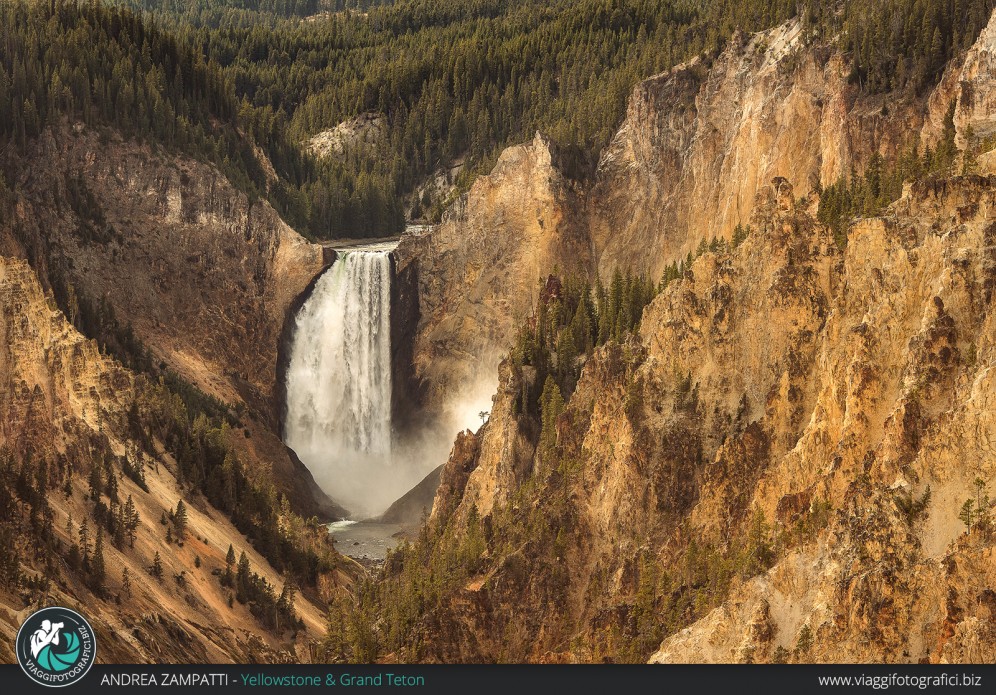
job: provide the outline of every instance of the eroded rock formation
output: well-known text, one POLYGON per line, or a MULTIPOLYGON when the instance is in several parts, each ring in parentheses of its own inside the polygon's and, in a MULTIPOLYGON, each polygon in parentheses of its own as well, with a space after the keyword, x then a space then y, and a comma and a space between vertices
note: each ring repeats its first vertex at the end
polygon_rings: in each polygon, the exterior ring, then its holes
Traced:
MULTIPOLYGON (((145 489, 125 474, 117 477, 116 494, 121 505, 130 496, 140 519, 134 541, 116 547, 105 533, 103 549, 105 598, 87 601, 85 613, 97 631, 102 661, 129 663, 286 661, 308 659, 307 640, 324 632, 324 615, 312 597, 298 596, 295 607, 304 624, 298 639, 264 630, 246 605, 228 602, 231 590, 219 582, 229 544, 249 559, 252 569, 274 586, 282 586, 283 579, 227 518, 199 495, 188 496, 186 541, 171 544, 159 520, 172 512, 181 496, 174 459, 156 442, 156 454, 150 456, 136 436, 132 415, 137 393, 136 377, 76 331, 42 289, 34 271, 24 260, 0 257, 0 456, 51 467, 50 480, 69 477, 70 485, 51 490, 47 496, 54 532, 65 550, 60 558, 36 555, 41 549, 21 544, 23 535, 5 533, 5 542, 17 541, 13 550, 22 560, 20 571, 40 582, 47 562, 68 563, 77 533, 95 504, 85 493, 87 475, 110 457, 144 469, 145 489), (157 551, 162 563, 162 578, 150 576, 157 551), (130 576, 130 591, 122 584, 125 570, 130 576), (112 598, 115 594, 123 596, 119 605, 112 598)), ((76 572, 66 572, 45 583, 44 604, 74 605, 92 594, 76 572)), ((6 595, 0 617, 3 645, 11 645, 20 622, 35 606, 24 602, 25 597, 6 595)), ((323 580, 330 585, 350 581, 350 563, 343 561, 344 574, 337 569, 323 580)), ((98 528, 91 524, 89 546, 92 553, 98 528)), ((242 439, 241 432, 232 432, 232 440, 242 439)), ((3 660, 14 660, 9 650, 3 660)), ((255 475, 271 475, 260 469, 255 475)))
POLYGON ((991 398, 991 216, 996 197, 996 178, 967 177, 916 183, 884 218, 856 222, 846 251, 839 251, 828 232, 797 206, 791 186, 781 178, 759 195, 751 221, 754 232, 736 249, 705 254, 646 309, 639 339, 596 351, 557 425, 559 469, 552 469, 514 445, 524 431, 503 393, 518 389, 507 372, 490 420, 475 440, 459 444, 441 479, 463 481, 441 488, 433 515, 460 527, 472 509, 491 520, 493 541, 480 579, 454 594, 448 608, 432 615, 432 628, 452 638, 433 653, 441 660, 634 658, 638 654, 614 652, 613 640, 639 640, 646 610, 668 630, 676 630, 653 656, 659 661, 807 661, 991 661, 994 624, 988 601, 995 538, 977 530, 969 535, 957 516, 964 500, 976 495, 974 479, 993 480, 991 398), (742 547, 759 527, 767 560, 750 570, 752 550, 742 547), (911 508, 927 498, 922 515, 911 508), (804 625, 810 635, 797 650, 804 625))
POLYGON ((419 318, 413 356, 416 377, 424 384, 426 400, 437 407, 454 395, 481 388, 486 396, 493 391, 497 365, 526 309, 537 303, 539 278, 557 267, 566 272, 587 272, 591 258, 585 235, 576 228, 571 214, 578 208, 576 187, 557 170, 549 142, 538 133, 532 142, 505 150, 489 176, 478 178, 467 195, 456 203, 437 228, 404 235, 396 254, 400 274, 413 263, 417 265, 419 318))
MULTIPOLYGON (((667 264, 697 248, 701 255, 644 310, 639 336, 595 350, 556 425, 556 457, 538 454, 539 423, 515 407, 523 376, 503 367, 489 422, 476 434, 462 433, 443 472, 430 523, 439 552, 452 552, 481 525, 485 548, 469 581, 448 593, 421 620, 423 658, 443 660, 522 660, 785 661, 985 662, 994 660, 994 531, 966 524, 963 505, 993 496, 992 340, 993 246, 996 179, 982 133, 991 133, 992 23, 967 55, 951 64, 933 92, 922 99, 864 96, 846 81, 841 57, 803 42, 797 24, 737 39, 711 65, 697 60, 637 86, 625 122, 602 158, 593 187, 556 204, 591 273, 607 277, 619 266, 657 275, 667 264), (880 217, 852 220, 845 244, 816 220, 821 188, 863 167, 876 152, 888 160, 915 141, 936 147, 950 112, 960 153, 951 171, 911 183, 880 217), (730 233, 740 223, 751 230, 734 244, 730 233), (956 175, 970 159, 978 175, 956 175), (725 239, 702 253, 701 241, 725 239)), ((488 180, 441 229, 418 240, 419 260, 451 266, 422 286, 421 360, 444 351, 468 370, 485 347, 496 355, 508 330, 453 329, 445 320, 470 312, 475 294, 490 286, 489 306, 503 306, 506 326, 531 313, 537 300, 524 292, 497 294, 470 251, 484 244, 518 248, 518 217, 501 240, 467 220, 506 220, 487 199, 529 195, 536 183, 503 175, 488 180)), ((555 258, 529 276, 551 272, 555 258)))
POLYGON ((182 157, 173 157, 108 133, 101 134, 81 127, 47 130, 20 161, 20 177, 7 183, 19 192, 11 214, 0 221, 0 253, 28 258, 44 284, 63 283, 78 300, 99 308, 106 303, 121 326, 128 326, 155 360, 204 392, 241 411, 252 438, 244 441, 243 452, 264 467, 279 470, 278 483, 304 513, 336 517, 342 512, 317 487, 305 468, 288 453, 279 438, 282 385, 277 383, 278 355, 299 296, 331 260, 331 253, 297 235, 265 201, 251 200, 213 167, 182 157))
POLYGON ((934 90, 926 95, 867 95, 847 80, 847 62, 836 50, 808 40, 796 20, 752 36, 738 34, 715 60, 697 59, 639 83, 633 91, 623 123, 601 157, 593 180, 581 185, 569 181, 559 171, 550 146, 538 135, 532 143, 508 149, 490 176, 482 178, 437 228, 404 237, 398 253, 402 266, 417 262, 420 268, 420 320, 414 354, 415 371, 436 403, 443 393, 462 389, 480 373, 494 374, 494 366, 508 348, 511 329, 537 306, 537 279, 555 269, 608 279, 618 267, 659 277, 666 266, 695 250, 704 239, 731 239, 736 226, 750 223, 757 191, 777 176, 789 180, 800 200, 854 173, 861 173, 875 153, 890 161, 912 146, 937 148, 953 105, 956 144, 964 150, 969 134, 977 145, 994 129, 990 99, 996 22, 991 22, 968 54, 953 61, 934 90))

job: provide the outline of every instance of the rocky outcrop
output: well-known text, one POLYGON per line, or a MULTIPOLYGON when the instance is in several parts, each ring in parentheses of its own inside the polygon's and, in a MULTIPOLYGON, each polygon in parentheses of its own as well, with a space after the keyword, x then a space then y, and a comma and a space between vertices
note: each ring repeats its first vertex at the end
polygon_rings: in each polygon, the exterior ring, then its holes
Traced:
POLYGON ((557 460, 550 465, 514 447, 523 426, 501 399, 519 387, 506 372, 490 421, 472 442, 462 441, 442 474, 452 482, 437 495, 438 513, 456 534, 474 510, 483 517, 489 541, 479 578, 453 593, 427 623, 447 638, 428 655, 441 660, 522 659, 547 661, 652 658, 656 661, 991 661, 993 626, 989 597, 996 534, 976 527, 970 534, 957 516, 965 500, 980 495, 973 481, 980 477, 992 497, 992 378, 992 223, 996 179, 978 176, 924 181, 910 186, 886 217, 856 221, 843 252, 783 178, 762 190, 752 207, 751 233, 738 247, 706 252, 646 308, 638 339, 603 347, 590 358, 557 426, 557 460))
POLYGON ((417 375, 414 363, 420 316, 419 264, 411 262, 405 264, 401 272, 397 270, 397 257, 392 257, 391 314, 392 414, 394 426, 401 432, 416 432, 426 425, 426 413, 420 406, 424 401, 421 381, 417 375))
MULTIPOLYGON (((667 264, 693 250, 702 238, 730 237, 735 226, 749 222, 756 190, 778 175, 793 181, 801 195, 822 183, 833 183, 852 163, 849 113, 854 107, 854 93, 846 84, 844 62, 828 50, 818 51, 804 48, 800 23, 792 21, 776 29, 749 37, 739 33, 711 64, 700 58, 638 84, 632 95, 623 124, 602 156, 591 200, 591 234, 601 272, 610 274, 616 267, 641 269, 658 276, 667 264), (645 254, 646 247, 657 249, 656 254, 645 254)), ((880 130, 868 124, 868 137, 857 138, 861 147, 874 151, 883 145, 880 130)))
POLYGON ((585 236, 575 227, 571 214, 577 207, 575 187, 556 168, 550 143, 538 133, 531 143, 506 149, 490 175, 477 179, 468 194, 450 209, 440 226, 404 235, 396 252, 399 275, 411 264, 417 264, 420 318, 415 341, 414 372, 424 386, 427 403, 440 408, 452 397, 471 396, 478 390, 485 404, 493 389, 498 364, 514 334, 515 327, 538 296, 537 279, 557 267, 566 272, 587 272, 591 260, 585 236))
POLYGON ((343 513, 316 485, 305 467, 283 446, 279 435, 283 385, 277 383, 278 358, 301 294, 332 259, 332 252, 308 242, 288 227, 265 201, 251 200, 213 167, 179 156, 171 156, 106 132, 100 134, 81 127, 48 129, 16 163, 17 178, 7 182, 18 191, 9 214, 0 219, 0 251, 29 259, 45 285, 66 285, 81 306, 84 301, 103 315, 112 313, 119 325, 131 327, 140 345, 151 353, 155 365, 168 368, 199 389, 240 411, 249 438, 240 443, 241 453, 262 468, 278 470, 277 483, 303 514, 336 518, 343 513))
POLYGON ((638 84, 631 98, 623 124, 601 158, 588 212, 594 255, 604 278, 617 267, 640 269, 658 277, 666 265, 694 250, 702 239, 730 238, 736 225, 749 223, 756 191, 777 175, 792 181, 797 195, 805 196, 855 172, 861 173, 876 152, 889 161, 916 142, 936 148, 950 106, 956 102, 955 123, 961 148, 969 124, 978 136, 993 131, 993 109, 988 96, 993 73, 990 56, 996 23, 990 23, 966 58, 954 61, 935 90, 924 99, 911 94, 866 95, 847 81, 848 63, 835 49, 806 42, 801 24, 796 20, 749 37, 739 33, 713 62, 699 58, 638 84))
POLYGON ((957 130, 957 143, 961 150, 975 143, 968 143, 969 132, 977 138, 989 138, 996 130, 996 97, 993 92, 996 88, 996 15, 994 15, 973 46, 968 52, 960 69, 956 71, 957 77, 957 100, 953 119, 957 130))
MULTIPOLYGON (((282 661, 308 658, 308 641, 324 632, 324 615, 308 597, 299 594, 295 605, 305 629, 296 636, 265 631, 245 605, 229 602, 229 590, 219 582, 229 544, 249 558, 252 569, 278 588, 284 580, 227 519, 200 496, 187 495, 188 521, 185 542, 169 542, 159 520, 174 509, 181 495, 173 460, 157 442, 152 456, 137 436, 131 419, 137 388, 136 378, 73 328, 42 289, 33 269, 23 260, 0 256, 0 464, 23 466, 45 464, 50 484, 65 480, 46 492, 53 516, 51 528, 63 550, 61 558, 47 557, 46 542, 25 532, 32 526, 5 521, 5 543, 12 543, 23 576, 38 580, 38 584, 22 584, 23 593, 4 592, 0 600, 0 632, 9 644, 23 619, 40 605, 84 605, 83 611, 98 632, 101 662, 133 663, 282 661), (81 523, 93 514, 94 502, 85 491, 92 468, 104 466, 116 468, 118 501, 132 497, 140 520, 133 543, 113 544, 109 533, 104 535, 105 589, 96 593, 81 571, 71 571, 71 547, 81 523), (144 467, 144 488, 124 472, 124 463, 144 467), (150 575, 156 552, 162 560, 162 579, 150 575), (123 587, 123 572, 129 572, 131 591, 123 587)), ((90 551, 99 526, 91 517, 90 551)))
POLYGON ((814 405, 804 410, 805 425, 793 446, 770 464, 753 489, 750 501, 772 518, 792 523, 791 500, 825 500, 835 512, 825 531, 813 542, 792 550, 768 572, 735 589, 729 600, 693 626, 667 639, 653 658, 662 661, 722 661, 772 657, 779 646, 804 661, 990 661, 993 624, 985 593, 996 577, 986 563, 994 551, 993 535, 978 528, 969 535, 958 517, 963 501, 978 496, 972 482, 979 477, 987 488, 994 475, 991 441, 996 431, 988 409, 994 394, 989 373, 991 357, 990 218, 996 198, 996 179, 972 177, 915 184, 892 208, 890 218, 859 221, 852 229, 839 287, 822 332, 812 380, 800 393, 814 405), (764 607, 763 640, 745 628, 764 607), (910 514, 910 499, 929 500, 922 519, 910 514), (812 636, 812 646, 800 652, 795 648, 804 625, 812 636))
POLYGON ((3 222, 4 247, 30 258, 46 282, 54 272, 93 303, 108 302, 121 322, 129 325, 153 354, 202 390, 232 404, 244 402, 276 425, 270 398, 274 388, 279 339, 290 305, 327 263, 321 246, 308 243, 286 225, 266 202, 250 200, 213 167, 180 157, 168 158, 150 148, 78 127, 72 130, 49 130, 39 138, 19 168, 19 178, 8 183, 20 191, 13 215, 3 222))
POLYGON ((320 132, 309 139, 306 144, 308 150, 320 158, 329 157, 340 158, 358 151, 362 153, 373 148, 386 134, 387 126, 386 117, 380 113, 366 112, 338 124, 334 128, 320 132))
POLYGON ((122 412, 131 400, 132 377, 129 373, 100 352, 96 344, 86 340, 70 326, 54 307, 54 302, 43 294, 33 271, 25 261, 0 257, 0 296, 3 300, 0 315, 0 445, 7 443, 11 448, 23 445, 38 451, 64 450, 61 433, 82 429, 97 431, 119 423, 111 414, 122 412))
POLYGON ((434 500, 440 481, 440 477, 443 467, 442 463, 414 487, 390 506, 378 519, 379 522, 389 524, 397 524, 407 528, 417 528, 428 515, 432 509, 434 500))
POLYGON ((750 224, 757 191, 778 175, 790 181, 800 199, 864 168, 875 153, 891 161, 914 143, 935 148, 943 136, 949 108, 955 104, 956 142, 962 147, 970 127, 977 143, 993 130, 993 110, 988 101, 994 23, 984 31, 969 54, 954 61, 931 94, 866 95, 847 81, 847 62, 835 48, 807 41, 801 24, 795 20, 751 36, 738 33, 715 59, 699 58, 639 83, 633 91, 623 123, 601 156, 593 181, 583 186, 567 182, 556 168, 551 145, 538 135, 532 143, 507 149, 490 176, 482 178, 435 229, 405 236, 398 251, 402 266, 418 264, 420 317, 414 354, 415 371, 435 404, 472 383, 480 373, 492 378, 500 355, 507 351, 512 327, 536 307, 536 279, 555 268, 608 278, 618 267, 659 277, 666 266, 714 238, 730 239, 736 226, 750 224))
POLYGON ((457 525, 460 526, 473 506, 479 514, 488 515, 497 506, 507 503, 513 493, 532 472, 538 432, 532 421, 516 412, 515 401, 520 391, 520 384, 512 375, 508 362, 504 360, 499 367, 498 388, 488 422, 476 435, 466 430, 458 436, 441 476, 441 483, 432 508, 431 521, 436 524, 451 522, 451 514, 459 509, 457 525))
MULTIPOLYGON (((521 376, 503 369, 488 423, 476 434, 462 433, 444 469, 431 520, 440 552, 467 552, 459 540, 481 521, 485 543, 470 581, 446 593, 420 623, 424 658, 446 661, 646 659, 657 661, 753 661, 986 662, 995 659, 992 588, 996 534, 990 524, 964 524, 963 504, 993 496, 992 341, 994 177, 942 177, 913 182, 883 216, 853 221, 844 247, 815 219, 820 189, 864 167, 876 153, 890 161, 912 144, 937 147, 953 114, 955 145, 979 154, 975 170, 990 173, 993 20, 967 55, 953 61, 930 95, 865 95, 847 81, 845 60, 833 50, 806 42, 797 21, 751 37, 736 36, 718 58, 694 60, 636 86, 624 123, 601 158, 592 188, 560 199, 530 180, 511 175, 507 166, 531 150, 515 149, 437 231, 401 242, 411 258, 432 269, 419 285, 423 312, 415 351, 423 378, 441 391, 466 382, 469 366, 507 349, 510 320, 471 324, 486 287, 485 317, 501 305, 509 317, 526 317, 537 301, 524 285, 501 283, 504 257, 478 249, 521 250, 523 215, 555 210, 590 271, 606 277, 619 267, 658 275, 670 262, 697 249, 702 255, 645 309, 639 336, 595 350, 556 425, 556 458, 536 454, 538 423, 515 412, 521 376), (737 224, 749 228, 747 237, 702 250, 702 240, 731 238, 737 224), (515 216, 504 200, 523 196, 515 216), (428 367, 442 355, 447 375, 428 367)), ((516 266, 532 282, 555 263, 541 242, 540 264, 516 266)))

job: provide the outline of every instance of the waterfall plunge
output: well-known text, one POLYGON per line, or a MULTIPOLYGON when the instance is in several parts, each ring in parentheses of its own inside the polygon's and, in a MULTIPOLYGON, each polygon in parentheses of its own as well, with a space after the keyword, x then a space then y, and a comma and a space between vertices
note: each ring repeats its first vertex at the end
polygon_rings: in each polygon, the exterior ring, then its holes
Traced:
POLYGON ((286 443, 297 453, 323 489, 357 516, 377 514, 419 481, 420 472, 407 466, 393 466, 391 451, 391 384, 390 307, 391 271, 388 251, 356 251, 344 253, 321 278, 298 314, 287 376, 286 443))

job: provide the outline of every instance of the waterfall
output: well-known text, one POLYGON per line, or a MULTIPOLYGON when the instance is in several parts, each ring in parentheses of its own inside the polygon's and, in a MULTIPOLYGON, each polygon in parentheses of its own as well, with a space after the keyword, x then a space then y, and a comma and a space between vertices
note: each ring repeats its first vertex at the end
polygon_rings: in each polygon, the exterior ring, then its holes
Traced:
POLYGON ((411 487, 413 475, 392 465, 390 305, 391 269, 388 251, 353 251, 343 253, 317 282, 313 292, 298 313, 286 381, 287 395, 286 441, 312 473, 319 485, 331 496, 357 516, 378 513, 411 487))

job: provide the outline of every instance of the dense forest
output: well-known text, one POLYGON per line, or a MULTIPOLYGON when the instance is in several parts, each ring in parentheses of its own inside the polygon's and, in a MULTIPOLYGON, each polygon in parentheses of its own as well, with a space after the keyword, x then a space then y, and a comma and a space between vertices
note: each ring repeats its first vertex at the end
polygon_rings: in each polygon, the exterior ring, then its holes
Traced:
MULTIPOLYGON (((399 205, 430 175, 460 161, 466 164, 457 187, 464 188, 476 174, 489 170, 504 147, 529 138, 537 128, 552 137, 562 150, 570 174, 581 177, 589 171, 623 115, 627 96, 636 81, 701 52, 715 52, 736 26, 761 29, 794 14, 793 3, 715 3, 704 9, 696 3, 639 0, 556 2, 479 0, 474 2, 407 0, 370 8, 366 13, 343 11, 308 20, 283 20, 267 12, 260 22, 250 22, 241 8, 218 9, 223 3, 205 3, 202 10, 171 13, 151 3, 141 3, 188 44, 217 61, 233 80, 238 97, 258 113, 254 135, 263 141, 283 132, 296 143, 361 113, 385 114, 388 127, 372 149, 317 163, 317 180, 325 185, 304 182, 299 191, 288 192, 283 207, 298 225, 305 219, 312 233, 349 234, 358 230, 396 232, 399 205)), ((446 202, 430 195, 416 202, 415 211, 437 219, 446 202)))
POLYGON ((0 139, 22 145, 60 117, 112 125, 119 130, 212 161, 250 195, 267 197, 293 226, 312 237, 368 236, 399 232, 408 202, 414 214, 436 219, 449 201, 432 189, 413 201, 413 193, 433 174, 463 163, 456 191, 490 168, 502 149, 541 130, 556 142, 569 176, 586 177, 623 116, 628 93, 637 81, 695 55, 714 56, 734 30, 757 31, 799 14, 811 41, 839 40, 852 62, 852 79, 863 91, 923 90, 936 81, 945 62, 973 41, 991 13, 995 0, 891 0, 830 2, 774 0, 696 2, 641 0, 538 1, 460 0, 200 0, 196 2, 123 0, 117 8, 94 2, 5 3, 0 12, 0 139), (362 113, 384 114, 386 126, 371 147, 317 159, 302 147, 310 137, 362 113), (245 134, 263 149, 278 177, 269 181, 245 134))
POLYGON ((184 151, 214 162, 237 185, 254 194, 265 185, 263 171, 247 140, 239 135, 239 107, 228 76, 201 55, 128 11, 62 1, 50 3, 5 3, 0 8, 0 141, 22 148, 46 127, 64 117, 95 125, 110 125, 125 134, 184 151))
MULTIPOLYGON (((260 136, 286 131, 296 143, 360 113, 385 113, 388 127, 375 148, 320 164, 320 179, 333 185, 324 189, 307 186, 298 200, 286 202, 310 220, 313 230, 375 228, 392 224, 370 209, 371 204, 393 208, 431 174, 460 161, 467 164, 457 185, 464 188, 476 174, 487 171, 504 147, 527 139, 539 128, 559 145, 571 176, 588 174, 622 117, 627 96, 635 82, 697 54, 715 55, 735 30, 755 31, 800 14, 810 40, 829 41, 837 37, 852 59, 852 80, 866 91, 909 90, 920 93, 935 82, 947 60, 974 41, 993 9, 993 0, 883 0, 875 3, 757 0, 750 2, 654 2, 647 0, 586 0, 579 2, 416 0, 365 4, 363 12, 322 8, 319 18, 283 20, 291 3, 200 2, 173 13, 145 0, 131 2, 166 18, 179 35, 233 74, 237 94, 262 113, 260 136), (251 4, 264 16, 264 22, 247 22, 245 10, 251 4)), ((427 196, 413 204, 413 211, 434 220, 448 201, 427 196)), ((298 15, 317 14, 304 2, 295 4, 298 15)))

